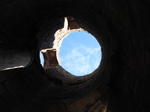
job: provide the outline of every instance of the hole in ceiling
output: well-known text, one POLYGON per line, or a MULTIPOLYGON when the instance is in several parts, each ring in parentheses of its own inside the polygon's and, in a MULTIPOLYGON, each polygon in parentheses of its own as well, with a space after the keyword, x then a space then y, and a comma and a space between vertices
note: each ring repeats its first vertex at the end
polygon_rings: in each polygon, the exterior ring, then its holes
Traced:
POLYGON ((101 60, 101 48, 99 43, 94 36, 89 33, 82 31, 76 31, 71 33, 63 39, 62 43, 59 50, 60 50, 59 52, 60 64, 65 70, 69 72, 73 75, 78 76, 83 76, 91 73, 97 69, 100 64, 101 60))
POLYGON ((50 44, 51 47, 48 47, 44 49, 41 49, 40 54, 40 62, 44 69, 47 70, 54 69, 57 71, 62 70, 61 73, 67 76, 68 72, 73 75, 78 76, 82 76, 86 75, 91 74, 99 67, 101 60, 101 47, 99 43, 94 36, 89 33, 84 29, 81 28, 77 23, 73 17, 69 17, 69 16, 64 18, 64 26, 62 29, 58 29, 51 37, 55 37, 54 38, 50 38, 51 40, 47 42, 51 42, 52 43, 47 43, 45 44, 50 44))

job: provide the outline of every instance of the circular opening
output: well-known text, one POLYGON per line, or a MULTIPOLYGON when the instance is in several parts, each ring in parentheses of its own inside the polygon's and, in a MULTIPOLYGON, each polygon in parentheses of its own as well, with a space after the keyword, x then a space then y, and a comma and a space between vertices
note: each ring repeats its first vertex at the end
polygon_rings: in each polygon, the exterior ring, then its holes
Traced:
POLYGON ((59 57, 60 59, 60 65, 67 71, 76 76, 83 76, 91 73, 98 68, 99 65, 101 60, 101 48, 99 43, 96 39, 95 37, 88 33, 83 31, 76 31, 78 32, 74 32, 70 33, 67 37, 66 36, 62 42, 60 49, 59 57))

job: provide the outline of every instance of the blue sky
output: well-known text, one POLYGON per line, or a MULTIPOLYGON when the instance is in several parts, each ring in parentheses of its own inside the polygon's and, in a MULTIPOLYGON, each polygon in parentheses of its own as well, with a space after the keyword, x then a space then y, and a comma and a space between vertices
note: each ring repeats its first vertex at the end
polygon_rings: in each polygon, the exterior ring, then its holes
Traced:
POLYGON ((97 40, 90 34, 86 32, 82 31, 76 31, 78 32, 74 32, 70 33, 67 37, 65 37, 60 48, 60 54, 59 52, 60 60, 60 65, 66 70, 72 74, 78 76, 82 76, 88 74, 92 72, 99 66, 101 58, 101 48, 97 40))
MULTIPOLYGON (((60 54, 59 52, 60 61, 60 65, 66 70, 72 74, 77 76, 81 76, 86 75, 91 73, 99 66, 101 59, 101 48, 98 42, 94 36, 93 36, 89 33, 82 31, 76 31, 78 32, 73 32, 68 35, 68 36, 64 38, 60 48, 60 54)), ((42 67, 43 65, 43 57, 41 53, 40 54, 41 61, 42 67)))

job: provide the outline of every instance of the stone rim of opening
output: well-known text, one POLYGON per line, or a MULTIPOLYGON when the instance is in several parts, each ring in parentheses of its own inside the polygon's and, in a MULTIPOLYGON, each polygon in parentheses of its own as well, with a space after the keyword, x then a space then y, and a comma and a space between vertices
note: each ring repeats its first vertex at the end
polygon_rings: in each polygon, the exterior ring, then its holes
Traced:
MULTIPOLYGON (((56 53, 55 57, 56 55, 55 59, 58 60, 54 62, 58 62, 53 65, 55 66, 44 67, 45 71, 47 71, 49 69, 57 69, 57 73, 58 72, 62 74, 63 72, 63 76, 72 77, 70 78, 79 77, 85 77, 85 76, 88 77, 90 75, 95 74, 95 73, 100 66, 101 64, 101 60, 99 64, 99 65, 92 73, 88 74, 86 74, 83 76, 76 76, 70 73, 61 66, 60 65, 59 49, 61 45, 64 38, 65 37, 69 34, 73 32, 79 31, 83 31, 89 33, 89 32, 80 27, 79 26, 76 22, 74 18, 69 16, 65 17, 64 18, 64 27, 62 29, 58 29, 54 34, 54 39, 52 48, 42 49, 41 52, 44 53, 43 51, 54 50, 55 48, 56 52, 56 53)), ((97 41, 99 44, 100 45, 99 41, 97 41)), ((93 35, 95 38, 97 40, 95 36, 93 35)), ((102 58, 101 59, 102 61, 102 58)))

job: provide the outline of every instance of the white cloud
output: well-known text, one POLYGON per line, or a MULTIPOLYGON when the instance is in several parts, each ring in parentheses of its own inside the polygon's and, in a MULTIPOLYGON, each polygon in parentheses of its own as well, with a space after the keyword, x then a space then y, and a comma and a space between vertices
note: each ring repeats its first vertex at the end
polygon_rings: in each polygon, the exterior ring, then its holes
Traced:
POLYGON ((92 72, 93 72, 93 68, 95 70, 98 66, 100 62, 101 59, 100 48, 93 48, 81 45, 76 45, 78 46, 72 49, 71 50, 67 55, 66 53, 66 56, 61 57, 61 64, 63 67, 64 68, 71 73, 75 75, 80 75, 78 76, 88 74, 92 72))

